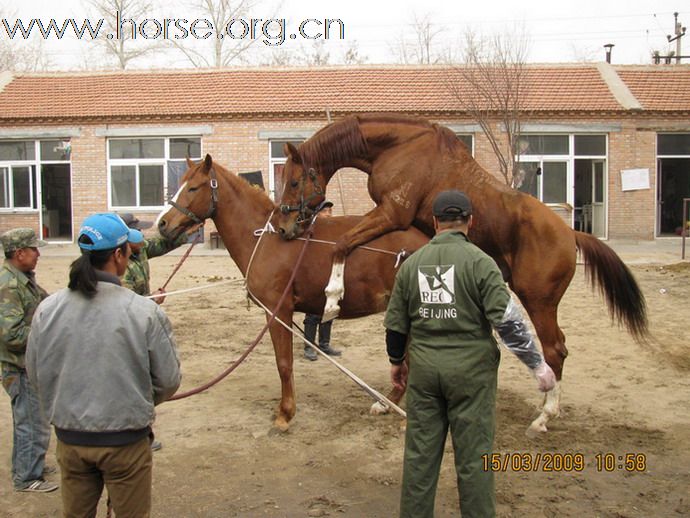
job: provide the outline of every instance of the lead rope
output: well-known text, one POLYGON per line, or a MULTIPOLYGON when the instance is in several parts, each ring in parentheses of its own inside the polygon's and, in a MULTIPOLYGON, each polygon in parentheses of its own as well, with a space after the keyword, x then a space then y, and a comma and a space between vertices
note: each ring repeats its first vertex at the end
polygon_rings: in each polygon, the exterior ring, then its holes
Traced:
POLYGON ((293 283, 307 248, 311 234, 313 223, 311 224, 306 233, 307 237, 298 257, 295 266, 282 294, 273 312, 267 311, 268 314, 271 315, 257 337, 236 361, 220 374, 208 382, 192 390, 172 396, 168 401, 173 401, 185 398, 199 393, 206 390, 223 379, 239 366, 244 360, 258 344, 265 333, 276 318, 275 314, 281 307, 293 283))

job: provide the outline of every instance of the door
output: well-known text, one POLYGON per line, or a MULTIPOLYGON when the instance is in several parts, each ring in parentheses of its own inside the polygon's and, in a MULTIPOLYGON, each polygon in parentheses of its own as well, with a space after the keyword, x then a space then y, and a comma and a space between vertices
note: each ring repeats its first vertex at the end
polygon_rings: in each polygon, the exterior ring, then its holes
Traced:
POLYGON ((591 200, 591 229, 594 236, 603 238, 606 234, 606 216, 605 201, 606 197, 605 192, 605 160, 593 160, 591 170, 591 181, 592 187, 591 200))
POLYGON ((41 201, 42 233, 43 239, 61 241, 72 241, 71 176, 71 164, 64 164, 42 164, 41 169, 41 201))
POLYGON ((690 158, 660 158, 658 162, 658 177, 657 202, 658 206, 657 213, 657 235, 680 235, 683 218, 682 210, 683 198, 690 198, 690 158))

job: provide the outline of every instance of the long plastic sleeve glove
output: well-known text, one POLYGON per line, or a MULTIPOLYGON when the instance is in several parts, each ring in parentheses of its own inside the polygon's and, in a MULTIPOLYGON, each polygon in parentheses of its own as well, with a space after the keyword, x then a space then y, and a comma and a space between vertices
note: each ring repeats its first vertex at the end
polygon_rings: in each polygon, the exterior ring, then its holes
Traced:
POLYGON ((554 388, 556 383, 556 378, 554 373, 550 366, 543 360, 539 365, 531 370, 534 376, 538 383, 538 387, 540 391, 545 392, 550 390, 554 388))

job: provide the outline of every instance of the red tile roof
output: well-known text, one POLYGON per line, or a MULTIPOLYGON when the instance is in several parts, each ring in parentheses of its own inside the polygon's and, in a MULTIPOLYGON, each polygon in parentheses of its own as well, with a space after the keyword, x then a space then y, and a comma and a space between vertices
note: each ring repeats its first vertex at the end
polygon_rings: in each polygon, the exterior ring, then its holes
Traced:
POLYGON ((629 89, 642 105, 645 110, 656 111, 690 111, 690 67, 684 65, 658 66, 639 68, 634 67, 618 70, 618 74, 627 85, 629 89))
MULTIPOLYGON (((143 71, 37 74, 16 75, 0 92, 0 122, 100 120, 236 117, 263 115, 304 115, 323 112, 327 108, 336 113, 387 111, 418 113, 452 114, 463 112, 462 104, 451 94, 448 86, 451 81, 464 96, 474 92, 457 68, 442 66, 361 66, 356 67, 298 68, 289 69, 259 68, 177 71, 143 71)), ((627 109, 620 105, 596 65, 527 65, 524 83, 524 109, 533 112, 623 112, 627 109)), ((646 110, 672 111, 690 111, 690 68, 685 66, 614 67, 646 110)))

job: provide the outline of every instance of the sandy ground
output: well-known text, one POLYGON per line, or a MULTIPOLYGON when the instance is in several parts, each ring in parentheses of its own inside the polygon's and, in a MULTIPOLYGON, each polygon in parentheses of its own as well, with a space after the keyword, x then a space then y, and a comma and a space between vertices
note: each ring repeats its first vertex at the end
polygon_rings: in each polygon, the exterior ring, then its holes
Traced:
MULTIPOLYGON (((523 434, 541 399, 526 369, 506 351, 500 369, 496 450, 501 459, 520 453, 554 460, 528 472, 521 461, 496 474, 498 515, 504 517, 541 516, 662 517, 690 515, 690 346, 687 333, 690 292, 690 263, 646 264, 647 255, 631 266, 646 295, 655 343, 638 345, 624 331, 612 326, 602 301, 586 284, 581 266, 560 307, 560 319, 571 352, 565 366, 561 417, 552 423, 549 434, 533 441, 523 434), (639 471, 628 472, 623 465, 626 454, 633 454, 639 471), (611 461, 611 472, 597 466, 597 456, 611 461), (574 471, 573 461, 584 460, 582 470, 574 471)), ((153 517, 305 517, 310 516, 391 517, 397 514, 404 435, 397 415, 370 416, 371 398, 322 358, 315 362, 295 360, 298 412, 287 434, 272 431, 273 410, 279 399, 279 382, 270 341, 266 338, 231 376, 202 395, 160 406, 155 430, 164 447, 154 455, 153 517)), ((176 332, 184 376, 183 389, 190 389, 211 378, 238 357, 260 330, 265 318, 259 308, 247 306, 238 269, 227 255, 193 255, 183 266, 168 290, 207 285, 217 280, 235 280, 225 286, 169 298, 164 305, 176 332)), ((332 342, 343 350, 342 363, 381 392, 388 390, 388 370, 383 339, 382 314, 353 321, 335 321, 332 342)), ((41 495, 12 492, 10 479, 11 421, 9 399, 2 394, 0 410, 0 517, 58 517, 61 507, 59 492, 41 495)), ((459 516, 452 452, 448 443, 437 495, 437 517, 459 516)), ((38 281, 51 292, 65 285, 70 254, 43 255, 38 268, 38 281)), ((154 285, 160 285, 178 261, 178 255, 153 259, 154 285)), ((55 466, 54 437, 47 457, 55 466)))

